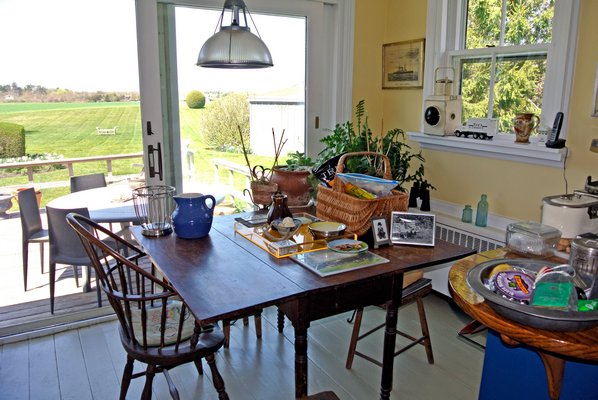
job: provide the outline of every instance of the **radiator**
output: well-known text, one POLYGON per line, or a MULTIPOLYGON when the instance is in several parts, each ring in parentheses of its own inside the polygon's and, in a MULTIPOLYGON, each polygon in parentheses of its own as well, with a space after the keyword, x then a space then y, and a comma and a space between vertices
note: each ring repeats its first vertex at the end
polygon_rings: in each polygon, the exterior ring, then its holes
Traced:
MULTIPOLYGON (((436 222, 436 238, 481 252, 495 249, 499 247, 503 247, 505 243, 496 240, 441 223, 436 222)), ((451 296, 448 289, 448 274, 453 262, 449 262, 424 269, 424 276, 432 280, 432 286, 434 290, 447 296, 451 296)))

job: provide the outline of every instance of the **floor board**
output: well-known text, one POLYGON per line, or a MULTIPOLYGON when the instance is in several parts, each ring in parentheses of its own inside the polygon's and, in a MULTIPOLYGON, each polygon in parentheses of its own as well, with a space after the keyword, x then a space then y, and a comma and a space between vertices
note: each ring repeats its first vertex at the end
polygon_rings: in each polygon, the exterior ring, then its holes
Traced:
MULTIPOLYGON (((0 345, 0 376, 1 398, 21 399, 118 399, 121 375, 127 358, 119 340, 117 321, 112 321, 37 338, 0 345)), ((395 358, 394 384, 391 399, 421 399, 464 400, 477 399, 483 359, 483 351, 457 337, 457 332, 469 319, 441 296, 433 294, 424 299, 431 333, 435 364, 428 364, 423 346, 416 346, 395 358)), ((276 309, 272 307, 263 311, 263 339, 256 339, 253 318, 247 328, 238 320, 231 327, 230 349, 221 349, 217 354, 216 361, 231 399, 253 400, 294 398, 294 363, 293 328, 287 319, 282 336, 276 328, 276 309)), ((344 367, 352 326, 347 320, 351 312, 313 322, 309 330, 308 362, 310 394, 332 389, 342 400, 358 400, 378 398, 381 368, 357 357, 350 371, 344 367)), ((217 399, 209 368, 204 361, 204 376, 199 376, 193 364, 182 366, 170 371, 182 399, 217 399)), ((420 332, 416 305, 412 304, 399 309, 399 327, 414 334, 420 332)), ((376 307, 368 307, 364 314, 363 329, 384 322, 384 311, 376 307)), ((360 351, 381 354, 382 332, 358 343, 360 351)), ((160 374, 155 377, 153 399, 160 400, 170 398, 165 378, 160 374)), ((139 398, 143 387, 143 377, 132 381, 127 398, 139 398)), ((144 365, 137 363, 135 371, 143 370, 144 365)))

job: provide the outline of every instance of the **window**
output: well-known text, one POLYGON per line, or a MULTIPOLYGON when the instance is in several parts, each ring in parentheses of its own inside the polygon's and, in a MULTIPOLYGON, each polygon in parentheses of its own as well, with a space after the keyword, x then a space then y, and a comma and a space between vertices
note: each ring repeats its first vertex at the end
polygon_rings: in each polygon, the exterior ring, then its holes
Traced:
MULTIPOLYGON (((511 133, 514 114, 518 112, 532 112, 541 116, 539 130, 549 130, 558 111, 563 111, 567 119, 569 99, 575 56, 577 23, 579 0, 528 0, 524 1, 494 0, 428 0, 426 60, 424 83, 424 99, 434 94, 434 68, 450 66, 454 68, 458 88, 463 101, 462 118, 483 117, 499 118, 501 133, 511 133)), ((466 144, 462 141, 447 140, 452 138, 426 138, 420 134, 415 134, 410 137, 427 147, 426 143, 434 142, 433 148, 459 152, 465 146, 471 154, 557 166, 563 165, 564 152, 545 148, 544 144, 536 141, 523 152, 519 149, 513 150, 511 135, 499 135, 489 143, 466 144), (499 147, 496 141, 507 138, 499 147)))
POLYGON ((552 23, 554 11, 554 0, 531 0, 524 2, 516 2, 504 0, 470 0, 464 4, 464 15, 462 27, 464 31, 457 49, 448 53, 460 82, 460 93, 462 97, 462 119, 486 117, 499 119, 499 131, 509 131, 516 113, 523 111, 541 115, 547 59, 552 37, 552 23))

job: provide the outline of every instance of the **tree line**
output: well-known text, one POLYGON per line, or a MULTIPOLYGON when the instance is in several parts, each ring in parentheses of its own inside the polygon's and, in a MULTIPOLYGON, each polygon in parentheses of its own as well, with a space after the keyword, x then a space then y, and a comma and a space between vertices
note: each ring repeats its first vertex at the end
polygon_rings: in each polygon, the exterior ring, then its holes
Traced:
POLYGON ((47 88, 43 86, 30 84, 20 87, 15 81, 10 84, 0 84, 0 102, 110 102, 139 101, 139 92, 117 92, 111 91, 107 92, 101 91, 90 92, 82 91, 73 91, 68 89, 58 88, 47 88))

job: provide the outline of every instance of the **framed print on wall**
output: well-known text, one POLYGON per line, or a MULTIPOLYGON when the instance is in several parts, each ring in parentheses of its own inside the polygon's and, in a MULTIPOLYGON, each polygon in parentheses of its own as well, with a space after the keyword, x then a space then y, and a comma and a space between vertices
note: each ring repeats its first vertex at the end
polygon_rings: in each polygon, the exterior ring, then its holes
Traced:
POLYGON ((393 244, 402 244, 428 246, 434 246, 435 242, 435 214, 414 213, 393 211, 391 217, 391 240, 393 244))
POLYGON ((423 88, 424 57, 425 39, 418 39, 409 41, 391 43, 383 45, 382 80, 382 89, 388 89, 417 88, 423 88))

